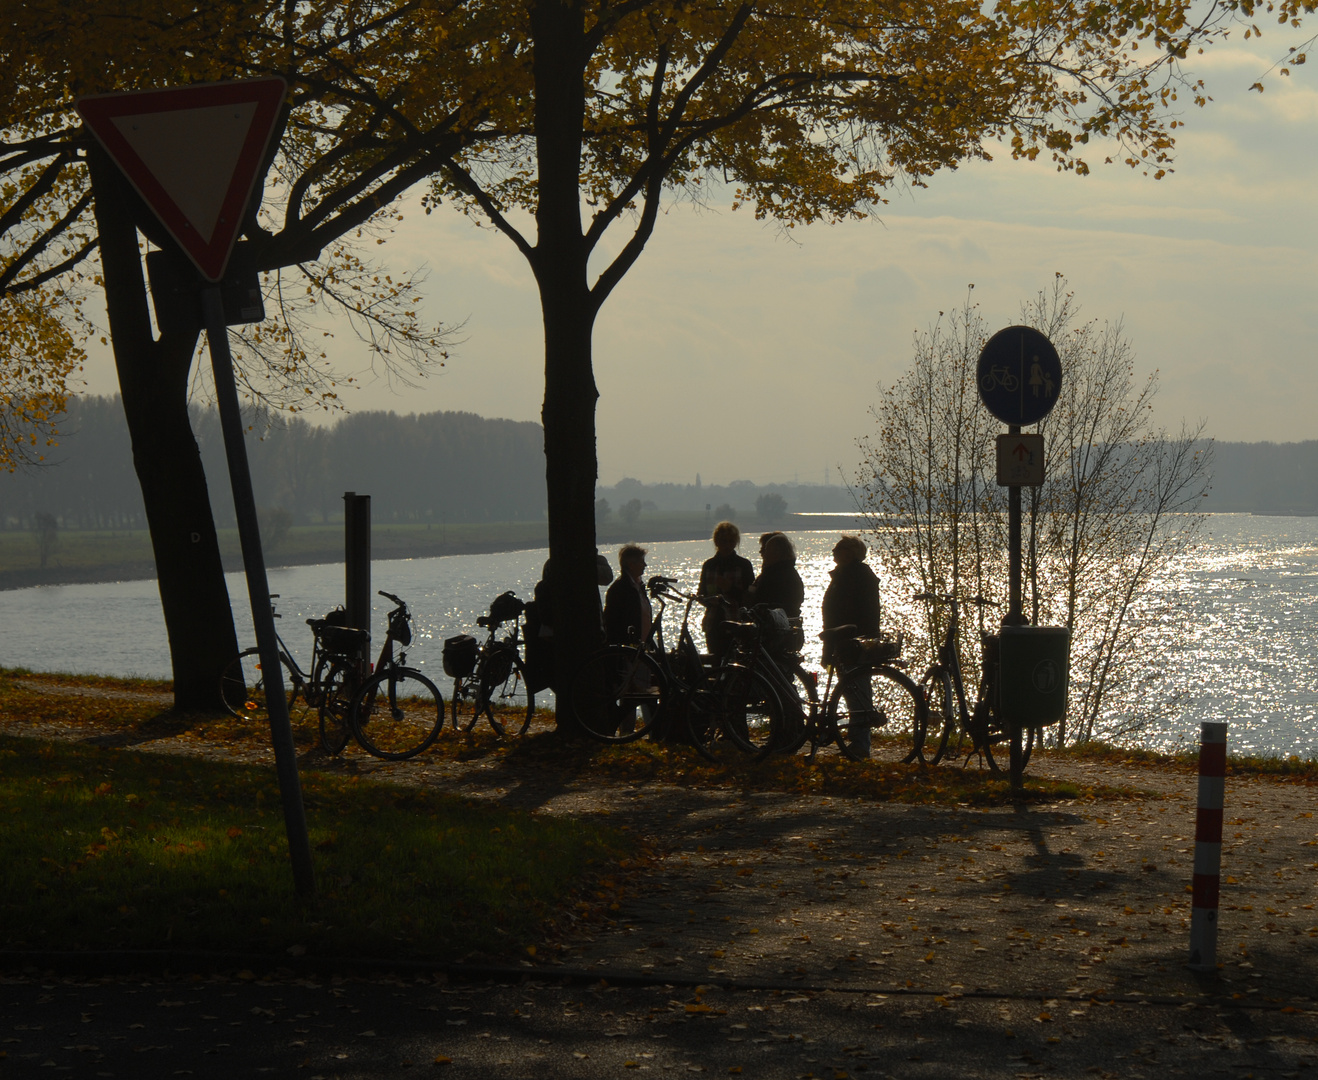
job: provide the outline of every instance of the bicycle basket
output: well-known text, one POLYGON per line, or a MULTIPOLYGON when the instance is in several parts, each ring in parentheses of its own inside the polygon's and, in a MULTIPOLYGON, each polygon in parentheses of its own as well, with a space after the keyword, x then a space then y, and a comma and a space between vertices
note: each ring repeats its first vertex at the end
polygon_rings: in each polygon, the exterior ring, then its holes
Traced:
POLYGON ((498 623, 506 622, 516 618, 523 612, 525 605, 511 590, 501 594, 491 603, 489 611, 491 619, 498 623))
POLYGON ((394 612, 391 616, 388 631, 393 640, 403 647, 410 645, 412 638, 412 632, 410 622, 407 616, 402 610, 394 612))
POLYGON ((444 640, 442 652, 443 671, 451 678, 466 678, 474 671, 479 647, 476 638, 469 635, 459 635, 444 640))
POLYGON ((370 635, 366 630, 327 624, 320 628, 318 635, 323 648, 327 654, 344 657, 359 656, 370 639, 370 635))
POLYGON ((804 635, 800 619, 795 620, 795 626, 783 609, 770 607, 766 605, 757 605, 753 610, 755 620, 761 629, 763 646, 772 653, 779 654, 798 652, 804 645, 804 635))
POLYGON ((855 638, 841 641, 836 644, 836 651, 839 661, 848 666, 877 666, 885 664, 899 656, 901 651, 901 643, 885 635, 869 638, 855 638))

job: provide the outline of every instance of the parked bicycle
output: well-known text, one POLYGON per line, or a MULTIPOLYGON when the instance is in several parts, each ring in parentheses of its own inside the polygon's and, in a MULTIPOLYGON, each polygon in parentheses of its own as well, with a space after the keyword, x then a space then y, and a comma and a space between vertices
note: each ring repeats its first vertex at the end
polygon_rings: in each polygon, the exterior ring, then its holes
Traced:
POLYGON ((698 716, 718 709, 718 691, 711 660, 698 651, 689 625, 693 606, 710 601, 673 589, 677 579, 655 576, 646 583, 653 607, 650 636, 633 644, 608 644, 585 660, 574 674, 569 691, 573 713, 583 732, 604 743, 626 743, 653 733, 675 735, 701 723, 698 716), (663 627, 666 607, 676 603, 684 604, 682 623, 673 647, 666 646, 663 627))
MULTIPOLYGON (((346 615, 342 609, 336 609, 321 619, 306 619, 314 634, 312 658, 307 672, 301 669, 283 640, 276 630, 287 705, 291 716, 295 701, 300 696, 308 708, 319 708, 331 683, 330 672, 337 654, 326 639, 345 627, 346 615)), ((243 650, 223 671, 220 682, 221 699, 227 711, 237 718, 244 718, 267 714, 265 679, 258 647, 243 650)), ((281 594, 270 594, 272 617, 281 618, 274 602, 281 594)))
MULTIPOLYGON (((998 655, 999 637, 980 626, 981 662, 980 680, 973 710, 969 707, 963 679, 958 645, 960 601, 953 595, 919 593, 914 598, 935 605, 947 605, 950 609, 943 639, 937 650, 937 660, 924 675, 920 684, 930 711, 928 743, 920 749, 920 758, 936 764, 945 758, 957 759, 964 739, 969 737, 971 745, 965 759, 978 754, 993 773, 1001 772, 994 756, 994 748, 1012 742, 1012 732, 998 712, 998 655)), ((1036 734, 1034 729, 1026 729, 1021 735, 1021 770, 1027 764, 1033 750, 1036 734)), ((980 609, 982 623, 984 608, 1001 606, 980 596, 968 600, 980 609)))
POLYGON ((820 636, 832 653, 822 712, 813 718, 806 736, 811 743, 810 761, 820 748, 834 743, 849 760, 865 760, 871 756, 874 732, 881 731, 913 747, 901 760, 906 764, 922 759, 920 752, 926 740, 928 712, 923 692, 903 670, 901 634, 895 639, 888 637, 861 638, 855 625, 845 625, 824 630, 820 636))
MULTIPOLYGON (((372 675, 360 684, 344 718, 333 712, 334 719, 341 724, 345 718, 352 735, 367 752, 384 759, 399 760, 412 757, 429 747, 439 735, 445 717, 445 706, 441 693, 432 681, 419 670, 407 666, 405 650, 412 641, 411 615, 405 600, 381 590, 380 594, 397 605, 388 615, 386 637, 372 675)), ((350 685, 345 677, 344 689, 350 685)))
POLYGON ((535 711, 535 699, 528 680, 522 653, 522 615, 527 606, 510 591, 499 595, 491 604, 488 615, 477 618, 478 626, 489 631, 483 644, 467 634, 445 640, 443 659, 445 672, 454 679, 452 694, 452 722, 456 730, 471 731, 483 716, 498 735, 522 736, 528 729, 535 711), (497 637, 501 628, 511 625, 511 630, 497 637))
POLYGON ((794 753, 804 742, 813 717, 818 716, 817 676, 803 668, 799 651, 803 641, 798 622, 795 626, 782 610, 760 606, 740 612, 720 625, 731 643, 715 674, 714 708, 689 713, 692 740, 704 758, 722 762, 743 754, 759 761, 772 752, 794 753))

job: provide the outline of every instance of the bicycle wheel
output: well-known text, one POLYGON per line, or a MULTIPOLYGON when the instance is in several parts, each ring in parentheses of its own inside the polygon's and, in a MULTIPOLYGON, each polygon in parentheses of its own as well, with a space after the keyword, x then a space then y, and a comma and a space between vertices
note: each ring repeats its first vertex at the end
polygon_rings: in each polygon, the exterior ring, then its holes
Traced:
POLYGON ((720 683, 718 725, 728 742, 754 761, 763 760, 776 746, 784 745, 785 713, 780 696, 770 681, 760 671, 734 666, 724 668, 720 683))
POLYGON ((414 756, 432 744, 441 730, 444 717, 444 702, 439 690, 426 676, 413 668, 389 667, 367 680, 353 701, 349 714, 353 734, 367 752, 383 759, 400 760, 414 756))
MULTIPOLYGON (((839 747, 848 758, 859 761, 872 756, 872 731, 881 730, 886 734, 898 736, 914 747, 922 747, 926 736, 928 715, 922 691, 907 675, 891 667, 845 670, 839 677, 828 704, 839 747)), ((902 760, 909 763, 918 759, 913 748, 902 760)))
POLYGON ((332 756, 342 752, 352 732, 348 716, 355 693, 355 687, 352 667, 344 663, 330 663, 323 667, 324 674, 318 679, 320 702, 318 707, 320 742, 322 750, 332 756))
POLYGON ((476 698, 477 707, 498 735, 522 736, 527 730, 534 713, 535 704, 521 660, 512 648, 505 648, 491 654, 482 668, 478 668, 479 689, 476 698))
POLYGON ((919 760, 935 764, 939 763, 946 754, 951 733, 957 722, 957 717, 951 677, 948 671, 940 665, 934 665, 925 675, 921 683, 921 691, 925 702, 928 717, 926 735, 922 745, 915 748, 919 760))
MULTIPOLYGON (((258 649, 254 647, 244 651, 225 668, 220 683, 221 697, 226 710, 236 718, 249 718, 257 715, 268 716, 264 679, 258 649)), ((293 703, 301 688, 301 680, 288 657, 281 650, 280 655, 286 700, 290 715, 293 703)))
POLYGON ((659 718, 663 703, 664 678, 656 662, 639 648, 621 645, 608 646, 585 661, 573 677, 570 690, 572 708, 578 723, 586 734, 603 743, 626 743, 641 737, 651 730, 659 718))

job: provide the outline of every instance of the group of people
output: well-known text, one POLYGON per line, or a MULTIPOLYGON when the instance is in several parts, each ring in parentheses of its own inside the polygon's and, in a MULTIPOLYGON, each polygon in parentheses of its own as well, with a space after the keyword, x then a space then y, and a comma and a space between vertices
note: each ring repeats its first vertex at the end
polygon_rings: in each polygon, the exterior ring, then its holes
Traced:
MULTIPOLYGON (((727 603, 707 607, 702 626, 710 653, 720 653, 728 646, 720 624, 740 608, 762 605, 783 610, 789 618, 799 618, 805 597, 805 585, 796 567, 796 551, 791 539, 780 531, 769 531, 760 536, 760 569, 758 575, 751 561, 736 553, 742 536, 736 524, 723 520, 712 531, 715 554, 702 564, 698 595, 722 597, 727 603)), ((873 637, 880 632, 880 598, 878 578, 866 562, 866 544, 855 535, 842 535, 831 550, 835 565, 821 605, 824 629, 854 624, 860 637, 873 637)), ((618 552, 620 573, 608 587, 602 611, 607 642, 628 643, 649 638, 653 625, 653 611, 645 580, 647 549, 635 544, 624 545, 618 552)), ((884 719, 874 708, 868 673, 852 674, 852 685, 844 682, 841 688, 852 718, 851 740, 855 749, 868 755, 871 728, 882 726, 884 719)), ((826 665, 832 660, 827 643, 823 658, 826 665)))
MULTIPOLYGON (((713 529, 712 540, 716 553, 702 564, 698 595, 723 597, 728 604, 707 609, 702 625, 710 652, 720 652, 724 644, 719 628, 726 611, 762 604, 783 610, 789 618, 799 618, 805 597, 805 585, 796 567, 796 551, 791 539, 779 530, 760 535, 760 569, 758 575, 751 561, 736 552, 742 535, 734 522, 722 521, 713 529)), ((879 580, 865 561, 868 551, 862 539, 844 534, 833 547, 834 568, 823 598, 823 624, 825 629, 853 623, 861 636, 875 636, 880 630, 879 580)), ((633 543, 621 547, 618 556, 621 573, 608 589, 604 603, 604 621, 607 640, 612 643, 644 639, 651 631, 653 614, 645 585, 646 549, 633 543)))

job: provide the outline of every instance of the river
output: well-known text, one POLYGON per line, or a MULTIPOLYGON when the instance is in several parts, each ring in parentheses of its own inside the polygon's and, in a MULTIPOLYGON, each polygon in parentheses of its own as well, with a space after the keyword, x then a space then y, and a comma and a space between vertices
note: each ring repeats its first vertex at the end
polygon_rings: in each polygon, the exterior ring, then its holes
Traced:
MULTIPOLYGON (((1196 738, 1200 720, 1228 720, 1232 750, 1309 757, 1318 756, 1318 667, 1314 618, 1318 592, 1318 519, 1215 514, 1208 521, 1203 540, 1162 584, 1173 606, 1156 647, 1157 669, 1143 693, 1156 707, 1147 727, 1125 741, 1153 748, 1171 748, 1196 738)), ((169 651, 154 580, 27 588, 0 593, 0 664, 38 670, 169 678, 169 651)), ((443 638, 476 631, 476 620, 499 592, 509 589, 528 599, 547 553, 542 550, 377 562, 372 569, 372 587, 396 593, 411 603, 417 632, 408 657, 445 687, 440 660, 443 638)), ((303 620, 323 615, 342 600, 345 579, 341 564, 274 569, 268 574, 281 617, 277 624, 291 653, 304 665, 309 658, 312 638, 303 620)), ((799 569, 806 584, 806 641, 813 642, 820 623, 819 602, 828 580, 834 531, 796 534, 799 569)), ((648 544, 649 573, 665 573, 692 587, 712 546, 705 540, 648 544)), ((236 573, 228 576, 240 643, 254 643, 244 578, 236 573)), ((894 630, 912 617, 909 597, 885 580, 885 625, 894 630)), ((377 597, 373 627, 378 638, 389 603, 377 597)))

